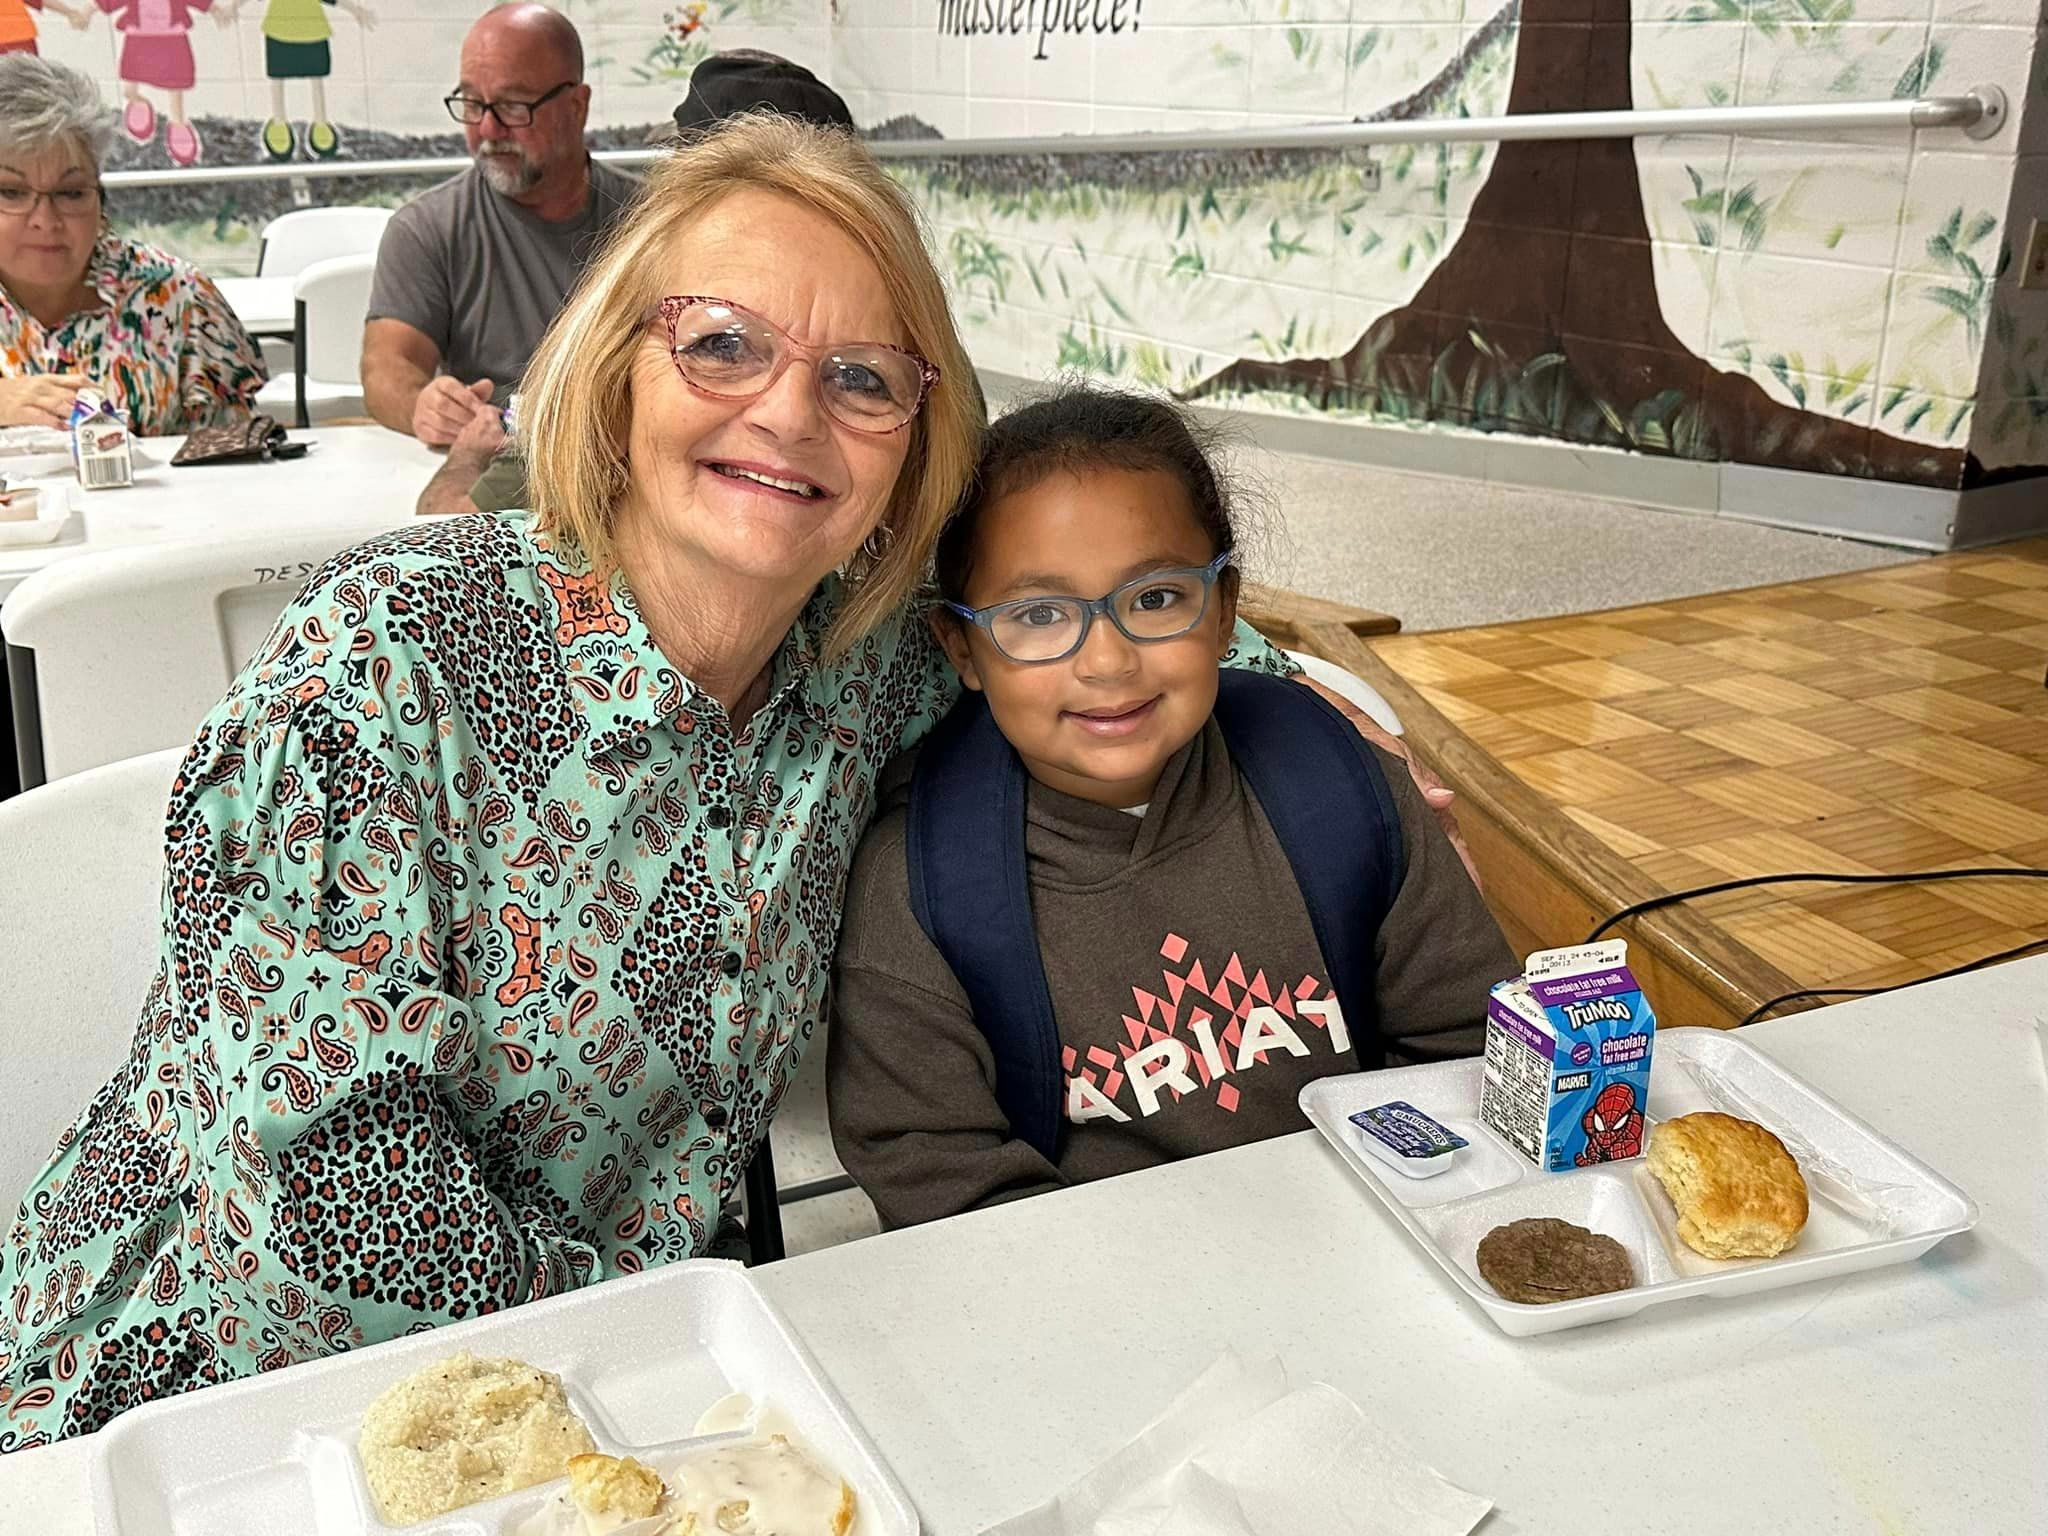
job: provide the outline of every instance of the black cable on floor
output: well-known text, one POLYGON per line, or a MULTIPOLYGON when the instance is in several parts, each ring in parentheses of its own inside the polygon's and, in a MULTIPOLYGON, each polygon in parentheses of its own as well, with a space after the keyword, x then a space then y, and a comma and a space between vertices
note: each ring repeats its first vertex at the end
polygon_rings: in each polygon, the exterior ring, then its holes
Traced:
POLYGON ((1824 883, 1857 884, 1907 883, 1989 878, 2048 879, 2048 869, 2024 867, 1982 867, 1893 874, 1798 872, 1742 878, 1665 894, 1622 908, 1597 925, 1583 942, 1591 944, 1612 927, 1642 913, 1730 891, 1783 883, 1824 883))
POLYGON ((1743 1018, 1736 1027, 1746 1026, 1782 1004, 1803 998, 1839 997, 1844 998, 1872 996, 1909 986, 1948 979, 1965 973, 2020 957, 2048 946, 2048 939, 2038 939, 2005 951, 1994 954, 1912 981, 1871 988, 1833 988, 1805 989, 1781 995, 1764 1003, 1743 1018))
MULTIPOLYGON (((1583 942, 1592 943, 1615 925, 1645 912, 1735 890, 1790 883, 1869 884, 1933 882, 1962 879, 2048 879, 2048 869, 2025 867, 1985 867, 1892 874, 1797 872, 1743 878, 1665 894, 1622 908, 1597 925, 1583 942)), ((1746 1026, 1783 1004, 1806 998, 1848 998, 1880 995, 1903 987, 1952 978, 1987 966, 2018 958, 2048 945, 2046 937, 1915 980, 1868 988, 1825 988, 1803 989, 1778 996, 1754 1008, 1736 1027, 1746 1026)))

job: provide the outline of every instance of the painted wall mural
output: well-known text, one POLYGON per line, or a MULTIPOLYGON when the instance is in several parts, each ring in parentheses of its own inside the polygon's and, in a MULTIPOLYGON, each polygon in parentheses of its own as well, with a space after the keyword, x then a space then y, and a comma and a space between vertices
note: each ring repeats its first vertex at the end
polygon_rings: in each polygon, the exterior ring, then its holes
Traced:
POLYGON ((1089 38, 1087 57, 1037 61, 1022 39, 987 35, 960 45, 923 0, 840 0, 834 67, 863 121, 914 118, 952 136, 1159 129, 1521 112, 1891 99, 2000 84, 2025 118, 1982 143, 1955 131, 1856 135, 1837 142, 1709 137, 1382 149, 1378 190, 1367 190, 1357 156, 1134 156, 1094 161, 933 163, 903 172, 932 214, 979 360, 1024 375, 1075 366, 1149 382, 1204 401, 1450 431, 1504 432, 1705 460, 1733 460, 1942 486, 1975 485, 2048 465, 2048 294, 2019 291, 2012 264, 2031 217, 2048 217, 2048 68, 2038 0, 1335 0, 1153 0, 1135 36, 1089 38))
MULTIPOLYGON (((764 47, 802 61, 839 87, 873 137, 1152 131, 1602 108, 1882 99, 2000 84, 2016 106, 2006 130, 1982 143, 1954 131, 1852 135, 1835 142, 1694 136, 1595 143, 1387 146, 1373 188, 1360 153, 1181 154, 899 162, 898 174, 924 208, 973 353, 985 367, 1033 376, 1076 367, 1252 409, 1437 431, 1500 433, 1945 486, 1972 485, 2048 468, 2048 293, 2019 289, 2016 264, 2031 219, 2048 217, 2048 62, 2041 0, 686 0, 563 0, 585 37, 599 143, 635 146, 664 123, 697 62, 719 47, 764 47)), ((118 167, 384 158, 461 152, 440 104, 476 0, 43 0, 0 0, 0 47, 18 35, 97 76, 123 118, 118 167)), ((396 203, 421 183, 346 179, 122 192, 115 216, 220 271, 249 271, 263 221, 304 200, 396 203)))
MULTIPOLYGON (((1623 139, 1585 142, 1518 142, 1502 146, 1466 218, 1463 233, 1408 302, 1375 321, 1349 349, 1333 358, 1238 361, 1192 391, 1199 397, 1295 389, 1372 407, 1386 400, 1450 425, 1517 431, 1647 451, 1948 484, 1960 481, 1965 448, 1953 438, 1965 414, 1959 407, 1942 426, 1949 442, 1872 430, 1869 408, 1875 359, 1853 354, 1854 332, 1827 331, 1826 373, 1808 375, 1792 336, 1775 333, 1767 314, 1739 310, 1719 365, 1680 338, 1665 314, 1634 144, 1623 139)), ((1564 19, 1587 11, 1581 0, 1522 0, 1510 113, 1629 107, 1633 34, 1625 0, 1594 0, 1590 30, 1564 19)), ((1720 251, 1731 230, 1743 251, 1760 249, 1780 193, 1764 195, 1758 182, 1711 188, 1693 165, 1685 205, 1698 251, 1720 251)), ((1969 230, 1981 243, 1998 221, 1987 219, 1969 230)))
MULTIPOLYGON (((460 42, 484 0, 40 0, 0 0, 0 47, 29 47, 93 75, 120 123, 109 170, 416 158, 464 154, 462 135, 441 104, 455 80, 460 42)), ((824 0, 695 0, 668 6, 626 0, 556 0, 582 32, 593 95, 593 140, 602 147, 640 147, 669 123, 695 65, 716 48, 766 47, 830 75, 830 14, 824 0)), ((281 212, 313 202, 394 205, 432 183, 427 178, 350 178, 117 189, 109 209, 124 226, 226 275, 253 271, 264 223, 281 212)))

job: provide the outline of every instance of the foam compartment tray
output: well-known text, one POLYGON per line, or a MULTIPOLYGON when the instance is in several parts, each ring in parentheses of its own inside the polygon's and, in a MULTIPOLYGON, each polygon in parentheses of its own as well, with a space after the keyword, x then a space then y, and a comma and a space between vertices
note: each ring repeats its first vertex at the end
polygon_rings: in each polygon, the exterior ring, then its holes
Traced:
POLYGON ((1675 1208, 1641 1158, 1555 1173, 1540 1170, 1481 1122, 1478 1112, 1483 1063, 1476 1059, 1323 1078, 1305 1087, 1298 1100, 1312 1123, 1445 1274, 1506 1333, 1526 1336, 1633 1315, 1654 1305, 1691 1297, 1727 1297, 1905 1262, 1977 1222, 1978 1208, 1959 1188, 1731 1032, 1682 1027, 1658 1032, 1645 1127, 1695 1111, 1718 1110, 1755 1121, 1776 1133, 1798 1161, 1809 1190, 1809 1221, 1795 1246, 1773 1260, 1720 1261, 1697 1255, 1677 1237, 1675 1208), (1626 1291, 1545 1304, 1507 1302, 1478 1274, 1477 1243, 1494 1227, 1526 1217, 1555 1216, 1617 1239, 1629 1253, 1638 1283, 1626 1291), (1430 1179, 1405 1179, 1366 1154, 1348 1117, 1360 1108, 1405 1099, 1470 1141, 1451 1170, 1430 1179))
POLYGON ((796 1335, 739 1264, 700 1259, 143 1407, 123 1415, 96 1437, 91 1477, 99 1536, 220 1536, 229 1532, 277 1531, 322 1536, 508 1536, 563 1486, 559 1479, 403 1528, 379 1521, 355 1449, 362 1413, 390 1385, 458 1351, 517 1358, 562 1377, 567 1395, 602 1450, 666 1466, 679 1452, 726 1437, 692 1433, 703 1411, 735 1391, 776 1409, 857 1492, 856 1536, 916 1536, 920 1523, 906 1494, 796 1335))

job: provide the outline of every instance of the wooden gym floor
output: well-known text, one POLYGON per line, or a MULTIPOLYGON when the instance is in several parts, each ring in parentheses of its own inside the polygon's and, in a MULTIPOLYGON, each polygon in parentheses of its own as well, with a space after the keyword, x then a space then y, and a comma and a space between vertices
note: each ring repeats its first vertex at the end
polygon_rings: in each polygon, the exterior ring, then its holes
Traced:
MULTIPOLYGON (((2048 867, 2048 539, 1876 570, 1618 610, 1480 628, 1356 639, 1325 625, 1316 648, 1368 675, 1391 696, 1412 740, 1457 788, 1490 899, 1518 946, 1569 942, 1625 901, 1733 878, 1789 871, 1900 872, 1973 866, 2048 867)), ((1973 880, 1907 886, 1781 886, 1730 893, 1638 920, 1622 931, 1659 949, 1685 1022, 1731 1023, 1774 995, 1804 987, 1876 987, 1905 982, 2036 939, 2048 940, 2048 881, 1973 880)))

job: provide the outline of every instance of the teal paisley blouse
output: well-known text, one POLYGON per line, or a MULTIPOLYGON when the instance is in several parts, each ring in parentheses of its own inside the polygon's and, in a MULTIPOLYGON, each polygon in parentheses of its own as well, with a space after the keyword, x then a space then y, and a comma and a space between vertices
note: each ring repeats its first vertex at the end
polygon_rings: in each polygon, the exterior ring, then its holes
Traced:
MULTIPOLYGON (((914 615, 897 616, 835 664, 820 653, 843 590, 827 581, 775 655, 768 701, 742 731, 660 657, 622 579, 598 580, 580 553, 537 532, 516 511, 411 528, 343 553, 318 572, 196 735, 168 808, 163 961, 126 1062, 66 1134, 0 1244, 0 1451, 94 1430, 131 1405, 682 1259, 705 1249, 821 1016, 844 883, 883 765, 949 707, 959 685, 914 615)), ((1288 665, 1256 640, 1256 666, 1288 665)))

